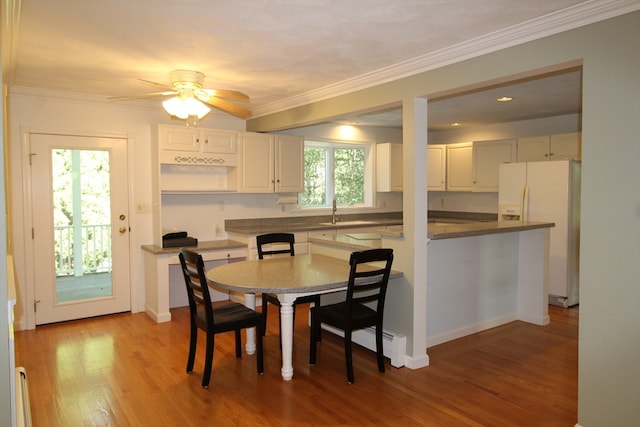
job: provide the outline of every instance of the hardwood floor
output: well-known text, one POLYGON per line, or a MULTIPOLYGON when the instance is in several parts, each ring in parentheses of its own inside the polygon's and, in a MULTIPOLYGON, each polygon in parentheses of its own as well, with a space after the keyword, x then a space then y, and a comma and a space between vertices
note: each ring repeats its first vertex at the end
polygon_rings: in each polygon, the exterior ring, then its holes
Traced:
POLYGON ((194 373, 185 374, 188 345, 188 312, 186 308, 172 309, 173 321, 157 325, 143 313, 116 315, 39 327, 35 330, 16 332, 16 361, 27 370, 34 426, 204 426, 211 425, 252 426, 308 426, 365 425, 388 426, 573 426, 577 419, 577 372, 578 308, 566 309, 550 306, 551 324, 545 327, 516 322, 428 349, 431 366, 418 370, 396 369, 387 364, 386 373, 378 373, 374 352, 354 346, 355 384, 346 383, 342 340, 326 332, 318 348, 318 360, 315 366, 308 365, 308 328, 306 324, 306 308, 303 304, 297 310, 294 344, 294 379, 288 382, 281 380, 277 312, 270 313, 265 346, 265 375, 257 375, 255 356, 244 355, 240 361, 234 357, 233 334, 217 335, 210 389, 200 388, 204 350, 204 336, 201 332, 194 373))

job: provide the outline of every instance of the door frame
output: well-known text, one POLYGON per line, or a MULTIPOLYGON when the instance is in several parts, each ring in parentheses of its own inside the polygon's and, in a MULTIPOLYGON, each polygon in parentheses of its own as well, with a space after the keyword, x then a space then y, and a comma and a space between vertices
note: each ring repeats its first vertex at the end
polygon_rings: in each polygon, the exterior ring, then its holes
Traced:
MULTIPOLYGON (((133 284, 138 280, 133 280, 133 273, 139 270, 132 268, 131 260, 139 258, 130 255, 135 254, 134 250, 137 246, 136 228, 133 223, 132 210, 134 200, 133 196, 132 169, 132 148, 135 144, 135 139, 125 133, 117 132, 101 132, 65 131, 42 128, 32 128, 28 126, 20 126, 21 140, 22 178, 22 203, 24 216, 22 237, 24 238, 24 260, 33 260, 35 255, 33 237, 32 239, 33 214, 31 175, 29 171, 30 165, 30 134, 41 134, 103 138, 114 138, 127 140, 127 173, 129 178, 127 184, 127 196, 129 224, 129 241, 130 261, 128 266, 129 276, 130 307, 132 313, 140 311, 140 292, 138 288, 134 288, 133 284)), ((33 270, 29 268, 24 268, 24 288, 25 301, 21 304, 24 309, 24 317, 26 321, 26 330, 36 329, 36 317, 34 305, 35 299, 35 276, 33 270)))

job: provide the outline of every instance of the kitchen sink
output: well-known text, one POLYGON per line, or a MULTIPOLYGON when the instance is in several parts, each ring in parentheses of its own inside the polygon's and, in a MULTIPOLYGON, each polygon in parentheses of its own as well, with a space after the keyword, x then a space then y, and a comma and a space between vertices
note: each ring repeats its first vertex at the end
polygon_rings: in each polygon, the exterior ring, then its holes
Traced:
POLYGON ((376 222, 372 221, 358 220, 355 220, 351 221, 339 221, 335 224, 334 224, 330 222, 319 223, 320 225, 327 226, 344 226, 359 225, 376 224, 376 222))

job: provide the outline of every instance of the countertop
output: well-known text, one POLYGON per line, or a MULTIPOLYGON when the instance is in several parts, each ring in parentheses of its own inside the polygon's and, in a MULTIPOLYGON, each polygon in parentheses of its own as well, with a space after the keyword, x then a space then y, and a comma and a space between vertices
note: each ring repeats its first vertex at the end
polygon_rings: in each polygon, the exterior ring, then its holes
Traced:
POLYGON ((333 246, 357 250, 364 250, 382 247, 381 236, 377 233, 359 233, 337 234, 328 234, 319 233, 315 234, 309 234, 308 241, 312 243, 325 244, 333 246))
POLYGON ((554 227, 555 223, 541 222, 526 222, 514 221, 508 222, 486 221, 451 223, 436 220, 435 222, 429 222, 427 228, 428 237, 432 240, 436 240, 492 234, 523 231, 542 228, 554 227))
MULTIPOLYGON (((220 250, 239 249, 246 249, 248 244, 231 240, 218 240, 216 241, 199 241, 197 246, 184 247, 186 249, 191 249, 199 252, 220 250)), ((178 254, 183 247, 163 248, 156 245, 142 245, 142 249, 155 255, 170 254, 178 254)))
POLYGON ((230 220, 225 221, 225 231, 235 233, 246 235, 255 235, 273 232, 305 232, 335 229, 337 230, 346 229, 378 227, 383 228, 402 224, 402 213, 386 213, 384 214, 375 214, 347 215, 339 216, 335 225, 331 224, 331 216, 313 216, 301 217, 269 218, 230 220))

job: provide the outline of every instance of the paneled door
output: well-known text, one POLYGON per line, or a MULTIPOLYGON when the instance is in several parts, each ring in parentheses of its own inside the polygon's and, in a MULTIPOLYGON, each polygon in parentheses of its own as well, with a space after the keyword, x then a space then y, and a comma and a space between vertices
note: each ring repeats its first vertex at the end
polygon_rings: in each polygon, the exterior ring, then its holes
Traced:
POLYGON ((130 310, 128 180, 127 173, 127 139, 43 134, 30 134, 30 165, 33 225, 32 234, 34 250, 33 268, 35 284, 34 296, 35 318, 37 325, 127 311, 130 310))

